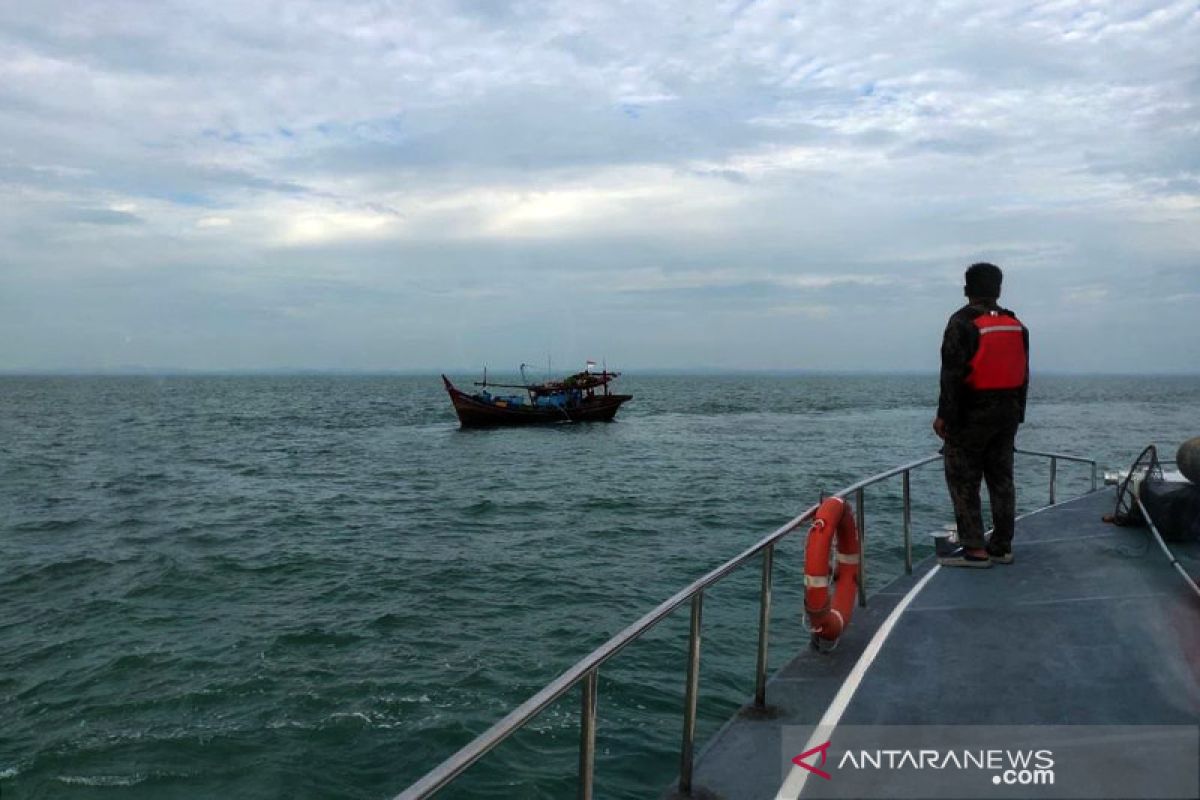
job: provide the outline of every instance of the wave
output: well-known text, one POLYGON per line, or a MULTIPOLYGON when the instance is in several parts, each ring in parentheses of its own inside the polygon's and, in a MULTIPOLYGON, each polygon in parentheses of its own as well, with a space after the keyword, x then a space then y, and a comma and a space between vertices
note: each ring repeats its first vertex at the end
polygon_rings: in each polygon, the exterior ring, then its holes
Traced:
POLYGON ((81 579, 106 571, 113 566, 112 562, 88 556, 83 556, 54 562, 35 567, 0 583, 0 587, 9 588, 16 587, 29 582, 44 580, 54 580, 66 578, 81 579))
POLYGON ((136 785, 146 780, 146 775, 135 774, 131 776, 107 776, 103 775, 91 776, 78 776, 59 775, 54 778, 63 784, 97 787, 127 787, 136 785))
POLYGON ((271 648, 280 647, 301 647, 327 645, 348 645, 361 641, 366 637, 345 631, 334 631, 317 628, 313 628, 302 631, 288 632, 275 637, 271 644, 271 648))
POLYGON ((16 523, 11 526, 11 530, 18 533, 39 533, 68 531, 88 524, 91 520, 88 516, 82 515, 77 517, 52 518, 39 520, 34 520, 16 523))

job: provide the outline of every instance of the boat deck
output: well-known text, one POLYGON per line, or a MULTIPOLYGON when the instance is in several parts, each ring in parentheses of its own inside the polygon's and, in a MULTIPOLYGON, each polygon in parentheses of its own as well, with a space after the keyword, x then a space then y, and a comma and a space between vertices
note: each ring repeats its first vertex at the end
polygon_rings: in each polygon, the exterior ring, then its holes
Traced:
MULTIPOLYGON (((720 730, 698 756, 693 797, 775 798, 780 791, 782 746, 785 726, 813 726, 832 718, 839 725, 911 725, 1200 724, 1200 601, 1173 569, 1146 529, 1114 527, 1100 521, 1113 507, 1113 491, 1096 492, 1019 518, 1014 545, 1016 564, 981 570, 939 568, 931 557, 869 599, 869 607, 858 610, 839 647, 831 653, 802 652, 783 667, 768 684, 768 715, 748 707, 720 730), (965 693, 974 693, 971 703, 960 702, 965 693)), ((1200 545, 1171 543, 1172 552, 1192 575, 1200 573, 1200 545)))

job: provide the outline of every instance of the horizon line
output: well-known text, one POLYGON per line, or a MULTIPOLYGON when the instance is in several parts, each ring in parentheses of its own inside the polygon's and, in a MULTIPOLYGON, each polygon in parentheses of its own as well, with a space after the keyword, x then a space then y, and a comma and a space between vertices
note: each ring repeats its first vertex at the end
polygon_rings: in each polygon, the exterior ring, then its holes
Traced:
MULTIPOLYGON (((110 368, 83 367, 25 368, 0 368, 0 377, 250 377, 254 376, 375 377, 397 376, 412 377, 431 377, 476 374, 481 371, 477 368, 386 368, 376 369, 304 367, 204 368, 123 366, 110 368)), ((838 369, 801 367, 777 368, 689 367, 635 367, 613 371, 626 375, 732 376, 736 375, 785 376, 819 375, 838 376, 876 375, 881 376, 937 376, 937 369, 838 369)), ((1081 370, 1041 370, 1034 374, 1053 377, 1200 377, 1200 371, 1103 371, 1081 370)), ((494 371, 498 375, 508 375, 509 371, 494 371)))

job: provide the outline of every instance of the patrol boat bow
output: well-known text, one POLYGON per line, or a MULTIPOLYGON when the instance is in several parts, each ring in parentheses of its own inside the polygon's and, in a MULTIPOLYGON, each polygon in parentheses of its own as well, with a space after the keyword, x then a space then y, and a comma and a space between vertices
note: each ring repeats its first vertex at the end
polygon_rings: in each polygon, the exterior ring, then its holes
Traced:
MULTIPOLYGON (((1163 560, 1147 543, 1145 531, 1104 525, 1100 518, 1114 507, 1113 491, 1098 488, 1096 461, 1062 454, 1017 450, 1050 460, 1049 503, 1017 520, 1018 564, 984 571, 940 569, 933 556, 913 565, 910 476, 914 470, 942 461, 934 455, 867 478, 836 493, 851 502, 865 544, 864 491, 897 476, 902 482, 902 539, 906 573, 872 596, 870 605, 860 583, 858 613, 832 653, 805 649, 768 680, 767 659, 775 548, 780 541, 812 520, 816 505, 680 591, 601 646, 398 796, 402 800, 430 797, 576 685, 580 686, 578 797, 592 798, 599 668, 685 603, 691 612, 678 780, 662 792, 664 797, 789 798, 828 790, 831 784, 813 785, 802 755, 823 754, 839 726, 1039 725, 1061 734, 1061 725, 1178 725, 1195 738, 1200 717, 1200 591, 1179 579, 1200 571, 1200 542, 1177 543, 1163 560), (697 755, 694 740, 700 673, 702 613, 705 591, 754 559, 761 567, 754 695, 697 755), (1060 461, 1091 465, 1091 491, 1066 503, 1057 501, 1057 468, 1060 461), (789 739, 797 730, 813 732, 809 739, 794 741, 795 766, 784 772, 789 739)), ((1197 746, 1188 738, 1182 745, 1144 737, 1119 743, 1136 757, 1120 766, 1153 775, 1167 752, 1194 758, 1197 746)), ((887 785, 870 786, 880 797, 919 796, 890 774, 887 785)), ((1200 779, 1184 774, 1182 791, 1196 793, 1200 779)), ((864 546, 860 574, 867 569, 864 546)))

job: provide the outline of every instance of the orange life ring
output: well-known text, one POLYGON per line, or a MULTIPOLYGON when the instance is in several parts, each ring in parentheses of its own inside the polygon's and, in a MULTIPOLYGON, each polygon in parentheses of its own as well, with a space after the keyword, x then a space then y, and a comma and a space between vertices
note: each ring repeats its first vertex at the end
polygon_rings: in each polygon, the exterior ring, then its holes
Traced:
POLYGON ((829 641, 837 640, 850 621, 857 595, 860 569, 860 543, 853 510, 847 502, 837 497, 831 497, 821 504, 808 534, 805 552, 805 608, 811 630, 817 637, 829 641), (836 569, 833 574, 834 588, 830 602, 830 554, 836 533, 835 561, 836 569))

